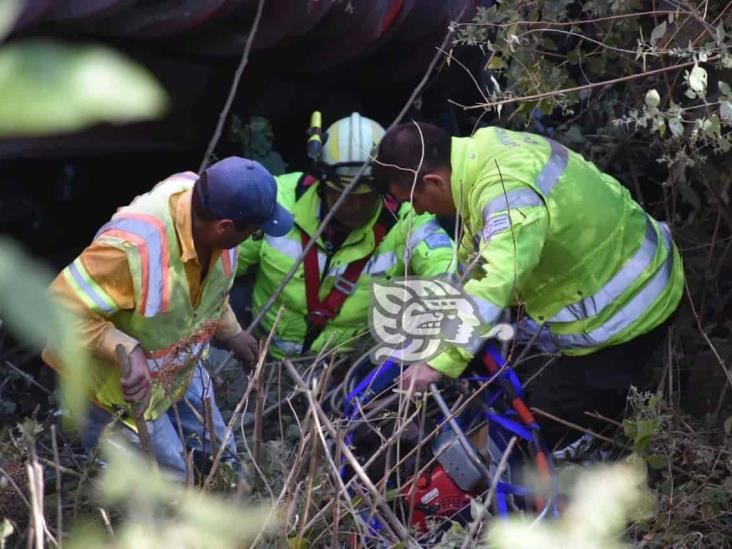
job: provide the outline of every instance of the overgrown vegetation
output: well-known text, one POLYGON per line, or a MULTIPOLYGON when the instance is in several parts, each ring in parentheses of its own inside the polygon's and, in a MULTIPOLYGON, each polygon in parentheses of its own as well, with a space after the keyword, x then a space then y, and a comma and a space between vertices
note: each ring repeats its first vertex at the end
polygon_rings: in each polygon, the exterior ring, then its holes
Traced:
MULTIPOLYGON (((659 383, 656 394, 631 394, 627 419, 621 425, 609 421, 604 448, 616 459, 631 463, 583 481, 582 468, 568 467, 562 471, 562 491, 577 496, 560 521, 534 526, 533 519, 502 524, 483 514, 477 501, 468 523, 435 530, 429 542, 441 547, 475 546, 484 539, 498 547, 605 547, 632 542, 648 547, 729 547, 732 534, 732 419, 729 398, 732 322, 732 218, 729 195, 732 170, 732 39, 726 34, 732 20, 732 2, 636 0, 505 0, 490 8, 480 8, 473 23, 456 27, 457 43, 472 45, 486 52, 486 71, 472 76, 484 99, 481 104, 459 106, 475 114, 475 123, 495 118, 501 124, 549 135, 592 159, 623 182, 655 217, 669 221, 684 256, 689 290, 666 348, 652 362, 659 383)), ((101 474, 98 456, 84 456, 71 434, 58 428, 58 400, 52 395, 40 411, 15 396, 34 398, 49 388, 49 379, 28 379, 29 374, 4 363, 33 353, 48 331, 37 331, 28 339, 29 347, 0 348, 3 361, 0 414, 10 418, 33 416, 18 427, 3 431, 0 447, 0 547, 35 544, 118 547, 207 546, 236 547, 255 541, 259 546, 342 547, 353 537, 364 542, 418 542, 414 531, 400 532, 396 524, 406 518, 378 505, 378 500, 398 497, 376 478, 372 487, 350 481, 350 497, 338 470, 342 459, 350 463, 342 438, 329 435, 343 426, 328 410, 325 385, 349 360, 312 356, 293 367, 265 361, 266 347, 250 383, 245 385, 237 368, 225 368, 217 377, 218 397, 248 469, 249 482, 232 489, 230 479, 216 470, 197 481, 203 495, 166 484, 156 473, 119 449, 107 449, 107 474, 101 474), (378 536, 364 528, 356 509, 365 507, 388 527, 378 536), (265 506, 253 512, 250 503, 265 506)), ((259 119, 236 129, 249 149, 267 155, 270 136, 259 119)), ((33 327, 43 315, 4 299, 0 312, 20 336, 27 314, 33 327)), ((380 414, 379 421, 400 421, 427 408, 400 403, 400 416, 380 414)), ((0 254, 0 278, 26 260, 0 254)), ((385 449, 399 443, 379 428, 374 436, 385 449)), ((29 278, 26 292, 39 294, 42 282, 29 278)), ((216 371, 222 357, 214 353, 210 366, 216 371)))

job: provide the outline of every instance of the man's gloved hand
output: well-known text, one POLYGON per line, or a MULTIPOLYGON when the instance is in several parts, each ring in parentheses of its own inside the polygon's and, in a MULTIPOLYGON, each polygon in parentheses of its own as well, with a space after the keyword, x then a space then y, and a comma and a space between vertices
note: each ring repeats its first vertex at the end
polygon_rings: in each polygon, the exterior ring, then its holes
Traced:
POLYGON ((257 362, 259 351, 259 347, 257 339, 246 331, 242 330, 239 334, 225 341, 226 346, 232 351, 237 359, 242 362, 245 368, 251 368, 257 362))
POLYGON ((412 392, 423 392, 427 391, 432 383, 438 384, 444 375, 433 368, 427 363, 415 363, 410 366, 402 373, 400 381, 400 388, 405 391, 412 392))
MULTIPOLYGON (((146 356, 140 345, 137 345, 129 355, 129 370, 125 373, 123 370, 121 378, 121 384, 123 395, 126 401, 130 403, 139 402, 147 402, 150 396, 151 382, 151 377, 148 368, 146 356)), ((125 364, 120 364, 121 369, 125 367, 125 364)))

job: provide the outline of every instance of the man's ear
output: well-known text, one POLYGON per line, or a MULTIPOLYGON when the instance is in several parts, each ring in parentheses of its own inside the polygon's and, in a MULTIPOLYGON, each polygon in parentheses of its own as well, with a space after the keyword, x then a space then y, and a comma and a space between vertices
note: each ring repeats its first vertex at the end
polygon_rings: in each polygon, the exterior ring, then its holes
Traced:
POLYGON ((424 185, 432 186, 436 187, 439 191, 444 192, 445 190, 450 191, 450 184, 443 174, 439 172, 431 172, 423 175, 422 180, 424 185))
POLYGON ((220 235, 229 233, 235 229, 235 225, 233 220, 227 219, 221 219, 216 221, 215 230, 216 228, 216 233, 220 235))

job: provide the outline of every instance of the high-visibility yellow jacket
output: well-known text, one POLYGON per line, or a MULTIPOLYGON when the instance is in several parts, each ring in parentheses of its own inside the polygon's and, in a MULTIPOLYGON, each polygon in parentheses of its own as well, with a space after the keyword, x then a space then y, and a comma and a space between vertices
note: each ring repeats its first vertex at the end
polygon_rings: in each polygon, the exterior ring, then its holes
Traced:
MULTIPOLYGON (((460 261, 472 274, 464 289, 477 302, 483 322, 489 326, 496 323, 505 307, 522 304, 529 319, 522 325, 532 331, 541 330, 542 341, 569 355, 583 355, 630 340, 653 329, 667 319, 677 307, 683 291, 683 265, 667 226, 651 218, 616 179, 598 170, 594 164, 556 142, 537 135, 492 127, 479 130, 470 138, 452 138, 452 195, 463 222, 463 236, 459 246, 460 261)), ((450 376, 458 376, 476 349, 451 347, 430 361, 431 366, 450 376)))
MULTIPOLYGON (((381 207, 364 226, 352 231, 339 249, 329 256, 321 238, 317 242, 321 278, 319 298, 324 299, 350 263, 371 254, 354 291, 345 301, 338 315, 329 322, 310 347, 313 352, 320 351, 327 343, 329 348, 349 348, 355 339, 368 333, 368 309, 370 301, 369 285, 372 280, 410 275, 427 277, 456 272, 456 263, 453 242, 431 214, 417 215, 410 205, 403 204, 397 213, 397 220, 373 253, 374 241, 373 228, 381 215, 381 207)), ((238 274, 244 274, 254 265, 258 265, 253 292, 253 306, 255 313, 266 303, 302 252, 302 230, 311 236, 320 224, 321 200, 317 191, 318 182, 311 186, 297 200, 296 189, 302 174, 296 172, 277 177, 279 203, 292 212, 296 224, 287 235, 278 238, 267 236, 261 241, 248 240, 240 245, 238 274)), ((301 263, 295 276, 282 293, 279 300, 264 317, 260 330, 267 334, 273 325, 280 306, 284 304, 270 351, 276 357, 300 354, 307 329, 306 317, 307 311, 304 268, 301 263)))

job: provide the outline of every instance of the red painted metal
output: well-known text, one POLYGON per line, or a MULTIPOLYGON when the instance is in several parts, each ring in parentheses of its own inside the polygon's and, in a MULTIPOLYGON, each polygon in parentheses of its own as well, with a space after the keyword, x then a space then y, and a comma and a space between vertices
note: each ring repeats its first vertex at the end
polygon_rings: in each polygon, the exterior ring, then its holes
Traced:
POLYGON ((403 494, 407 500, 412 521, 410 525, 414 525, 422 531, 427 531, 427 517, 449 518, 454 516, 469 507, 471 495, 461 490, 450 477, 441 465, 437 465, 429 472, 424 473, 417 478, 416 483, 413 479, 406 483, 402 489, 403 494))

